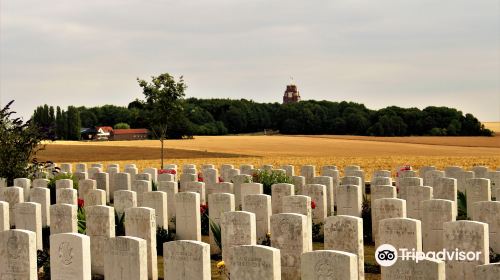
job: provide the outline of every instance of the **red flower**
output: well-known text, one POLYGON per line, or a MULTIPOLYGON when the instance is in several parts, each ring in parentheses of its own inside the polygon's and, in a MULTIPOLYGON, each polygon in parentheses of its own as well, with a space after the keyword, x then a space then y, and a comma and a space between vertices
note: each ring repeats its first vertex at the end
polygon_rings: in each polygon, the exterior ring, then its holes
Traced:
POLYGON ((218 178, 219 182, 224 182, 223 178, 221 177, 218 178))
POLYGON ((200 211, 201 215, 204 215, 208 210, 208 206, 204 204, 201 204, 200 207, 200 211))
POLYGON ((311 201, 311 208, 314 209, 316 208, 316 204, 315 201, 311 201))
POLYGON ((172 169, 160 169, 162 170, 158 170, 158 174, 170 174, 175 175, 177 173, 176 170, 172 169))
POLYGON ((198 182, 204 182, 203 178, 201 173, 198 173, 198 182))
POLYGON ((79 208, 83 208, 84 206, 84 200, 82 199, 78 199, 78 206, 79 208))

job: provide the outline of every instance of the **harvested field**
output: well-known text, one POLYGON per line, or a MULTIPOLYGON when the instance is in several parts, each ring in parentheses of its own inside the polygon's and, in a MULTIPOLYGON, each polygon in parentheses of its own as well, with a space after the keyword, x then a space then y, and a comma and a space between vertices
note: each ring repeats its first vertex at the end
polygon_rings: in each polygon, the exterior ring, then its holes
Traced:
POLYGON ((500 132, 500 122, 484 122, 482 123, 486 126, 485 127, 497 133, 498 135, 500 132))
MULTIPOLYGON (((41 161, 50 160, 56 162, 76 162, 129 160, 129 161, 142 160, 158 159, 160 152, 159 148, 151 147, 102 146, 100 145, 54 145, 50 144, 37 154, 37 158, 41 161)), ((239 155, 224 153, 216 153, 210 152, 175 149, 165 149, 165 153, 169 159, 183 159, 206 158, 229 158, 238 157, 239 155)))
MULTIPOLYGON (((237 165, 248 163, 256 165, 271 164, 278 166, 285 164, 292 164, 298 167, 305 164, 313 164, 319 166, 334 164, 341 168, 350 164, 360 164, 369 176, 376 169, 394 169, 402 164, 408 163, 417 168, 424 165, 433 165, 441 169, 446 166, 457 165, 467 168, 477 165, 486 165, 492 168, 500 167, 500 137, 396 137, 326 136, 199 136, 192 140, 166 140, 167 154, 167 161, 180 165, 188 163, 200 164, 209 163, 219 166, 225 163, 237 165)), ((150 140, 140 141, 80 142, 61 141, 48 144, 47 149, 39 154, 39 159, 48 159, 58 162, 118 163, 123 164, 135 162, 140 170, 147 167, 159 167, 159 141, 150 140)))

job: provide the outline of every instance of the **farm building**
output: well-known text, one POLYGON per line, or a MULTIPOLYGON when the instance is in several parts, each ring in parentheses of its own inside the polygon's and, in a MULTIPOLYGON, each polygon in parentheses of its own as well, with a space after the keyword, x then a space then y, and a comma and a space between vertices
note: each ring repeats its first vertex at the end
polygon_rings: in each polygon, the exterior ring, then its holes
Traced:
POLYGON ((115 129, 111 131, 111 135, 110 140, 140 140, 147 139, 148 135, 148 130, 146 129, 115 129))
POLYGON ((97 126, 96 129, 97 133, 95 137, 95 140, 109 140, 110 138, 111 133, 113 130, 114 129, 110 126, 97 126))

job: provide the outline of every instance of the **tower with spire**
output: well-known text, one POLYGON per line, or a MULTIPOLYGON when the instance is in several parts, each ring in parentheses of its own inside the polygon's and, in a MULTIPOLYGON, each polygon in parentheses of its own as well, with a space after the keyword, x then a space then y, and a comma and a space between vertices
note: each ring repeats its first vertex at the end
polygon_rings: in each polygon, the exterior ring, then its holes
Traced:
POLYGON ((300 94, 298 90, 296 85, 293 82, 293 78, 291 78, 291 82, 290 84, 286 86, 286 90, 283 97, 283 104, 294 103, 296 103, 300 101, 301 99, 300 94))

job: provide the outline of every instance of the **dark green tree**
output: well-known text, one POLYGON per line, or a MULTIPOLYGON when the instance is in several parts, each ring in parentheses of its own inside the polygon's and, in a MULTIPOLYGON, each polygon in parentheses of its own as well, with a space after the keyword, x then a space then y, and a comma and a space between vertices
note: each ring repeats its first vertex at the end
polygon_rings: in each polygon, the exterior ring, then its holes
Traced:
POLYGON ((40 143, 46 136, 43 129, 37 126, 31 119, 24 123, 20 118, 13 117, 14 112, 10 108, 14 101, 12 101, 0 110, 0 177, 7 179, 8 185, 12 185, 15 178, 31 177, 32 171, 30 162, 37 152, 41 147, 40 143))
POLYGON ((70 140, 80 140, 81 136, 80 131, 81 133, 81 124, 79 112, 77 108, 73 106, 69 106, 68 108, 67 115, 67 139, 70 140))

